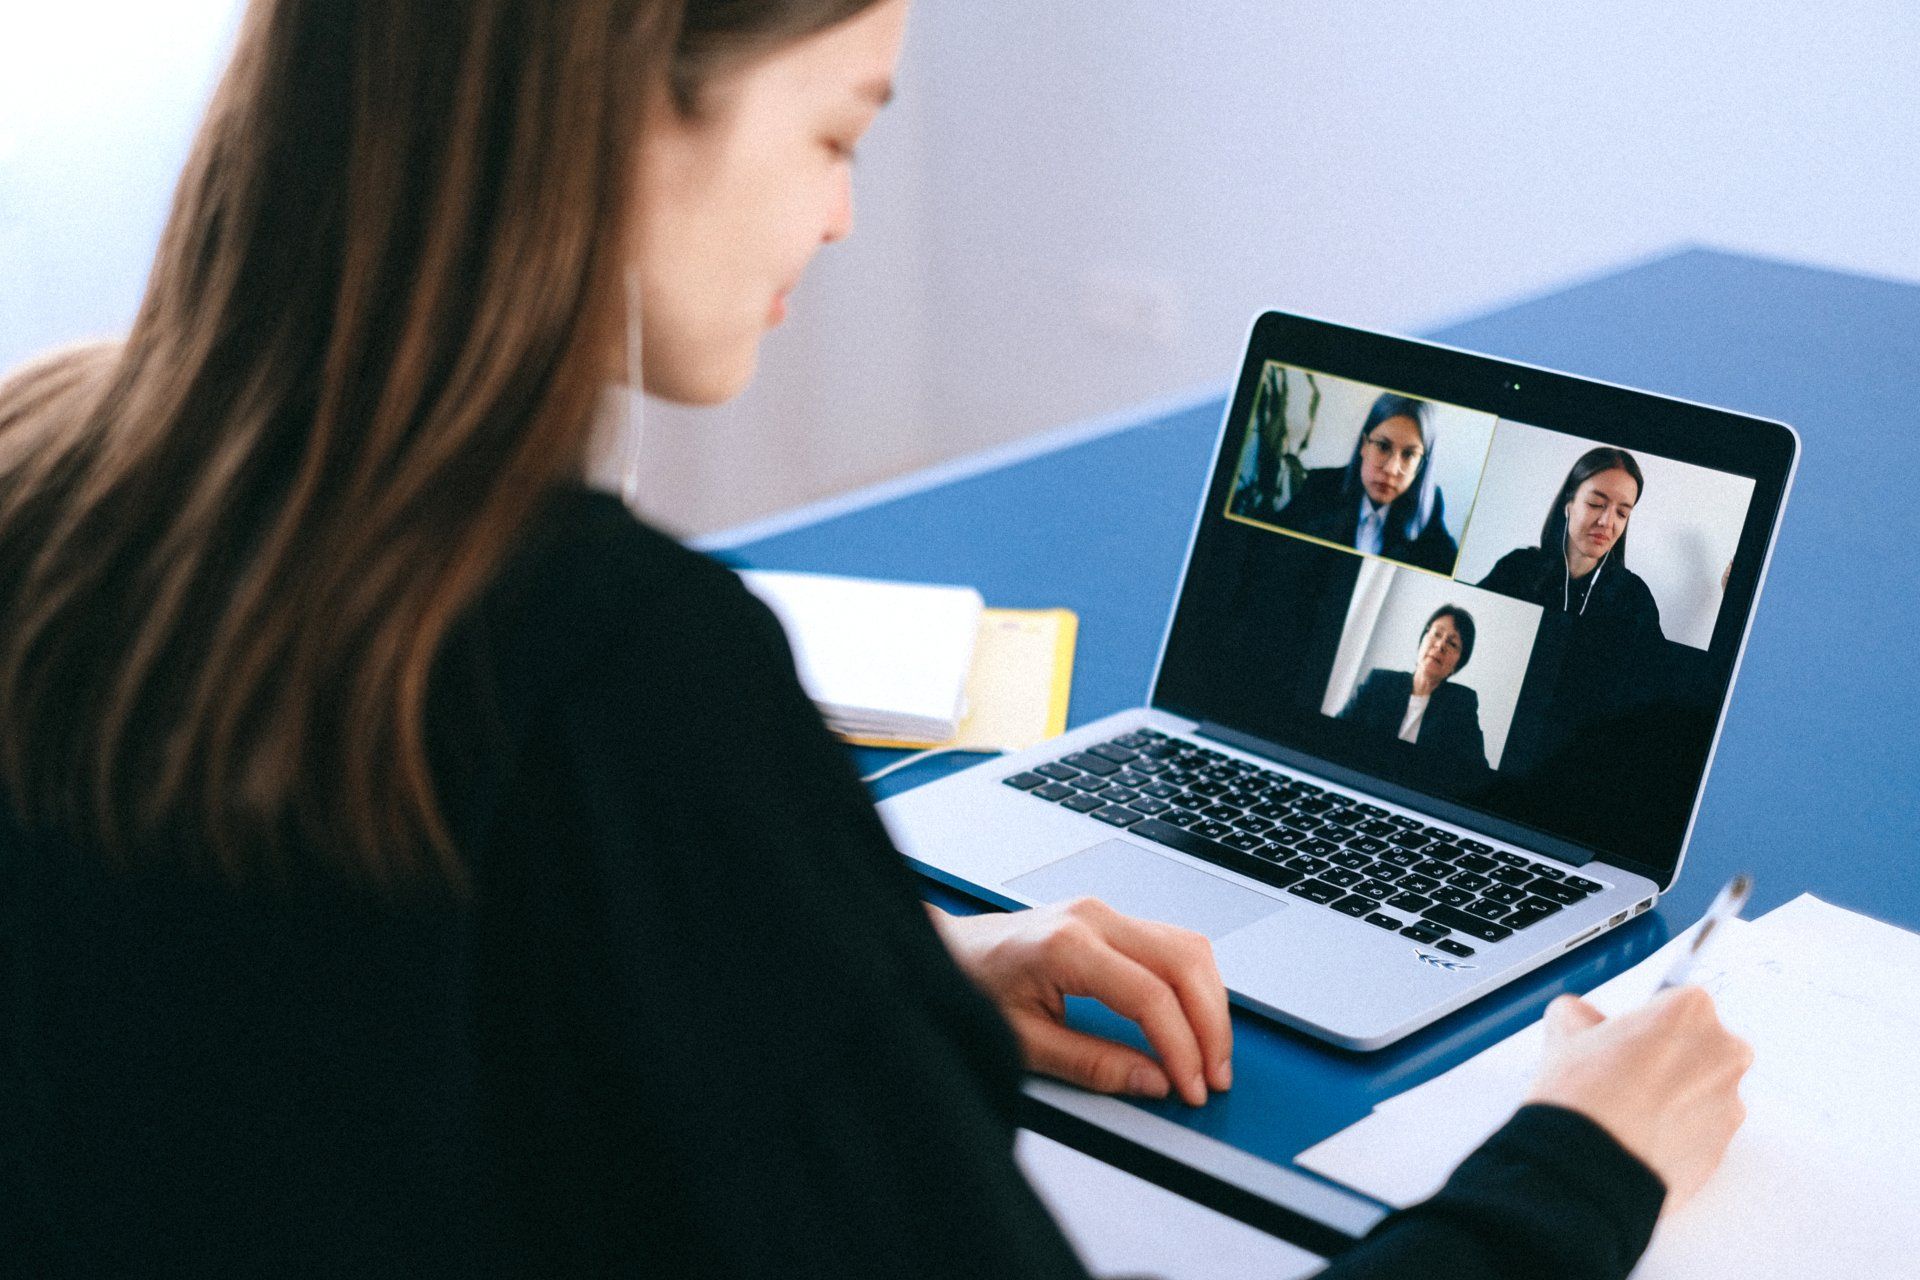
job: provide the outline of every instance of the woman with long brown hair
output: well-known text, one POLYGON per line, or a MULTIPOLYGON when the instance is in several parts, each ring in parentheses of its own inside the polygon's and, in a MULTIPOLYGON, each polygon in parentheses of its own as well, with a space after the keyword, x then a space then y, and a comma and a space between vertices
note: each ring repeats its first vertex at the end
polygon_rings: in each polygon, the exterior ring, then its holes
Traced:
MULTIPOLYGON (((729 575, 584 486, 605 391, 621 381, 690 404, 737 394, 813 252, 851 229, 850 151, 890 93, 906 0, 256 0, 181 182, 141 310, 124 341, 50 356, 0 387, 0 1274, 1076 1275, 1078 1264, 1010 1161, 1021 1062, 1092 1087, 1201 1102, 1230 1083, 1226 998, 1202 939, 1091 904, 931 923, 863 793, 800 690, 776 622, 729 575), (1066 994, 1094 995, 1140 1023, 1154 1054, 1075 1033, 1060 1021, 1066 994)), ((1536 1100, 1427 1207, 1393 1218, 1336 1272, 1623 1274, 1666 1191, 1684 1198, 1725 1147, 1742 1053, 1698 997, 1605 1023, 1572 1004, 1536 1100)))

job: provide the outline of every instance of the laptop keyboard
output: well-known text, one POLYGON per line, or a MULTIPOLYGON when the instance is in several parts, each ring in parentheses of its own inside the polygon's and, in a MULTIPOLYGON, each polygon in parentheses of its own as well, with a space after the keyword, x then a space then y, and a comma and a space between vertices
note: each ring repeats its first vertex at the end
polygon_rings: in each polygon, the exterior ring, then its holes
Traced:
POLYGON ((1496 943, 1600 891, 1604 885, 1290 776, 1154 730, 1140 729, 1006 778, 1004 784, 1347 915, 1458 957, 1474 955, 1474 943, 1496 943))

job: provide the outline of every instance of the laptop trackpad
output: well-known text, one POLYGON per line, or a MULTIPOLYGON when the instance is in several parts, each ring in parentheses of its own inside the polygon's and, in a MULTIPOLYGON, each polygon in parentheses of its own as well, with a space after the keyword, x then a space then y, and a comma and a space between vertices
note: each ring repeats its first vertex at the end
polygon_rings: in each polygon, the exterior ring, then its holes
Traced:
POLYGON ((1236 885, 1126 841, 1109 840, 1007 881, 1008 887, 1034 902, 1049 903, 1082 896, 1096 897, 1125 914, 1180 925, 1216 939, 1287 907, 1287 903, 1236 885))

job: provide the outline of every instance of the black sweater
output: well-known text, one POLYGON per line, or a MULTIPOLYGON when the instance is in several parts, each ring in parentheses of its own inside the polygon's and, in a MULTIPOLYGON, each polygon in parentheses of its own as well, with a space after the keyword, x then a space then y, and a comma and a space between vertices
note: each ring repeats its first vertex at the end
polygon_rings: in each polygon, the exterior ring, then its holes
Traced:
MULTIPOLYGON (((274 887, 227 885, 163 867, 113 874, 68 841, 22 834, 0 805, 0 1275, 661 1276, 1078 1276, 1079 1264, 1011 1161, 1020 1072, 1011 1033, 948 958, 857 779, 800 690, 777 622, 726 570, 632 521, 614 499, 566 494, 448 646, 434 681, 429 725, 444 810, 475 874, 473 895, 377 894, 312 871, 274 887)), ((1663 1193, 1653 1175, 1581 1116, 1537 1106, 1523 1111, 1427 1205, 1391 1217, 1328 1276, 1622 1277, 1646 1242, 1663 1193)))

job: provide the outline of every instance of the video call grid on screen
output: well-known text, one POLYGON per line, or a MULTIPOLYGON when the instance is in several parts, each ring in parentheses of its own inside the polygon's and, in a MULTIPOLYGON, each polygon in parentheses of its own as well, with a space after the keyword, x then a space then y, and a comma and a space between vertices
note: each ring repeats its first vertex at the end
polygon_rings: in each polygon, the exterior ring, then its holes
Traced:
MULTIPOLYGON (((1583 455, 1612 443, 1521 423, 1499 415, 1268 359, 1264 362, 1222 514, 1229 520, 1466 583, 1483 585, 1505 553, 1538 545, 1543 519, 1558 495, 1559 485, 1583 455), (1355 545, 1365 491, 1366 435, 1381 430, 1368 424, 1391 399, 1425 407, 1432 421, 1412 428, 1423 436, 1421 467, 1431 472, 1432 504, 1419 533, 1388 534, 1382 551, 1366 552, 1355 545), (1279 421, 1292 490, 1284 500, 1273 492, 1277 467, 1262 467, 1262 419, 1279 421)), ((1709 650, 1754 487, 1752 479, 1636 450, 1622 450, 1642 472, 1628 526, 1640 536, 1621 542, 1639 548, 1630 569, 1647 585, 1664 639, 1709 650)), ((1386 524, 1393 525, 1397 508, 1415 498, 1424 475, 1412 472, 1406 491, 1387 506, 1386 524)), ((1600 576, 1625 564, 1624 545, 1599 563, 1600 576)))
MULTIPOLYGON (((1548 851, 1601 850, 1652 872, 1677 855, 1694 807, 1760 566, 1797 449, 1788 430, 1754 432, 1750 419, 1443 349, 1270 314, 1261 324, 1296 326, 1288 345, 1325 346, 1329 357, 1401 368, 1403 377, 1361 382, 1294 360, 1256 359, 1275 345, 1257 329, 1229 428, 1216 461, 1209 509, 1222 519, 1211 533, 1203 521, 1155 692, 1171 710, 1237 705, 1232 730, 1450 802, 1545 838, 1548 851), (1567 559, 1540 546, 1570 464, 1607 441, 1613 421, 1642 478, 1622 528, 1632 534, 1580 581, 1588 598, 1575 598, 1567 559), (1410 406, 1375 404, 1384 395, 1430 405, 1388 432, 1413 487, 1404 451, 1418 443, 1434 478, 1425 513, 1439 533, 1405 525, 1371 554, 1354 545, 1362 508, 1358 491, 1333 483, 1362 467, 1362 430, 1410 406), (1409 693, 1425 636, 1450 609, 1473 619, 1473 648, 1415 718, 1409 693), (1589 435, 1539 426, 1445 397, 1390 390, 1400 385, 1458 386, 1480 402, 1529 397, 1484 394, 1491 374, 1525 374, 1545 418, 1578 421, 1589 435), (1696 458, 1726 452, 1732 465, 1766 478, 1764 508, 1753 511, 1754 479, 1647 450, 1649 435, 1673 440, 1675 418, 1704 416, 1696 458), (1640 620, 1648 646, 1629 662, 1596 641, 1608 601, 1640 620), (1274 449, 1259 457, 1262 419, 1284 425, 1290 496, 1261 508, 1248 502, 1277 475, 1274 449), (1448 743, 1459 766, 1436 770, 1427 735, 1448 743), (1713 648, 1730 585, 1738 612, 1713 648), (1305 519, 1288 507, 1301 496, 1315 500, 1305 519), (1590 799, 1633 793, 1634 807, 1590 799), (1288 660, 1253 674, 1273 654, 1288 660)), ((1490 385, 1518 393, 1517 379, 1490 385)))

